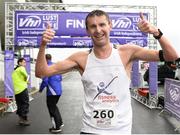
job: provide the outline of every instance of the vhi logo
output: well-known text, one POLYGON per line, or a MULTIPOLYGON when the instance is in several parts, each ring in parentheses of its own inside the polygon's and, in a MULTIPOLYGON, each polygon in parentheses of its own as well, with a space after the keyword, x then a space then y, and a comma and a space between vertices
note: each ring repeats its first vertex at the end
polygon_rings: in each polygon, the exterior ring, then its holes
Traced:
POLYGON ((37 16, 25 16, 27 17, 23 17, 19 18, 19 26, 18 24, 19 28, 35 28, 36 26, 36 28, 40 26, 41 22, 41 18, 37 16))
POLYGON ((126 17, 119 17, 121 18, 113 19, 112 22, 113 29, 130 29, 132 23, 130 19, 126 17))

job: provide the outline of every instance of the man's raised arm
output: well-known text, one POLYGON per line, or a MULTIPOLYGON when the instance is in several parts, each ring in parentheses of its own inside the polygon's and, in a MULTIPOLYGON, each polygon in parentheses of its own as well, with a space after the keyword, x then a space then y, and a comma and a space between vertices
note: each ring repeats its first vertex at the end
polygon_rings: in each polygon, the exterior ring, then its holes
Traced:
POLYGON ((164 60, 169 61, 173 61, 177 59, 179 57, 176 51, 173 47, 172 45, 159 29, 155 26, 154 26, 151 24, 144 18, 143 13, 140 13, 140 20, 138 24, 138 26, 141 31, 146 33, 153 34, 154 38, 156 38, 159 42, 162 49, 164 60))
POLYGON ((47 75, 48 73, 48 66, 46 62, 45 55, 45 49, 48 42, 52 42, 51 41, 54 37, 55 33, 52 29, 49 23, 48 22, 47 27, 43 34, 41 43, 38 54, 35 67, 35 73, 36 77, 42 78, 43 77, 47 75))

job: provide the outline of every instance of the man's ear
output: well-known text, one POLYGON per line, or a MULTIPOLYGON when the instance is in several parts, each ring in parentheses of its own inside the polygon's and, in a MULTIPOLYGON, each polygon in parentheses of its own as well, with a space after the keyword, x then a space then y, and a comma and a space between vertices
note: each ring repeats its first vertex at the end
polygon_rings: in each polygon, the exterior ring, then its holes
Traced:
POLYGON ((87 35, 90 36, 90 34, 88 30, 89 29, 86 29, 87 35))

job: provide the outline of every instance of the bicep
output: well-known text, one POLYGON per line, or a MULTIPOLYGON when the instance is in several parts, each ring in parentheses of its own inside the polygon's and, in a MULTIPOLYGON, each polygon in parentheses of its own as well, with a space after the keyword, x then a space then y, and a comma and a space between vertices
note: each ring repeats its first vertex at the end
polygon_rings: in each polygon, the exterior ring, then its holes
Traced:
POLYGON ((60 74, 65 73, 71 70, 77 66, 77 65, 76 61, 71 58, 68 58, 62 61, 60 61, 48 67, 47 73, 49 77, 49 75, 59 74, 60 72, 60 74))
POLYGON ((135 48, 133 55, 132 59, 133 57, 133 59, 137 59, 145 61, 159 61, 159 51, 155 50, 146 49, 141 47, 136 47, 138 48, 135 48))

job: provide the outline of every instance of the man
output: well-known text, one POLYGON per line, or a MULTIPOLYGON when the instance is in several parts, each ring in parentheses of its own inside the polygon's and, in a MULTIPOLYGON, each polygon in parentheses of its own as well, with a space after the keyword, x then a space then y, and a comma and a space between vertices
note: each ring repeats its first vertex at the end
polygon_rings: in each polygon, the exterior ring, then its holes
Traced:
POLYGON ((26 66, 26 62, 24 58, 19 58, 17 62, 18 65, 17 65, 12 74, 13 85, 14 87, 15 98, 17 106, 17 111, 16 113, 19 117, 19 125, 25 126, 29 126, 30 124, 27 114, 29 113, 29 99, 28 88, 27 90, 29 78, 27 72, 25 68, 26 66))
POLYGON ((175 50, 159 29, 148 22, 144 18, 142 12, 140 15, 140 21, 138 24, 139 29, 143 32, 151 34, 158 40, 163 50, 159 55, 159 51, 155 50, 148 50, 136 45, 126 45, 118 46, 118 49, 113 48, 109 38, 112 25, 108 15, 104 11, 98 10, 94 10, 87 15, 86 20, 86 29, 93 42, 93 47, 91 52, 87 51, 85 52, 78 52, 73 54, 64 60, 50 66, 46 65, 45 54, 45 50, 47 42, 50 42, 54 36, 54 32, 49 25, 43 35, 41 44, 37 59, 36 68, 35 72, 37 77, 49 76, 58 73, 63 73, 68 71, 73 68, 77 68, 82 76, 82 81, 84 88, 85 98, 83 106, 83 126, 80 133, 88 133, 103 134, 108 133, 123 134, 127 134, 131 133, 132 121, 132 115, 131 100, 129 88, 130 84, 130 74, 132 67, 133 61, 139 59, 145 61, 158 61, 163 59, 168 60, 174 60, 178 58, 178 56, 175 50))
MULTIPOLYGON (((42 82, 40 86, 39 92, 42 92, 45 87, 48 88, 46 90, 47 97, 46 101, 48 109, 51 119, 53 126, 53 127, 48 130, 52 133, 58 133, 63 130, 60 128, 64 125, 63 124, 62 120, 61 115, 57 106, 58 101, 62 93, 62 84, 61 86, 62 76, 58 74, 56 75, 51 76, 47 77, 44 77, 42 82)), ((49 66, 53 64, 51 60, 52 58, 50 54, 46 54, 46 59, 47 63, 49 66)))

